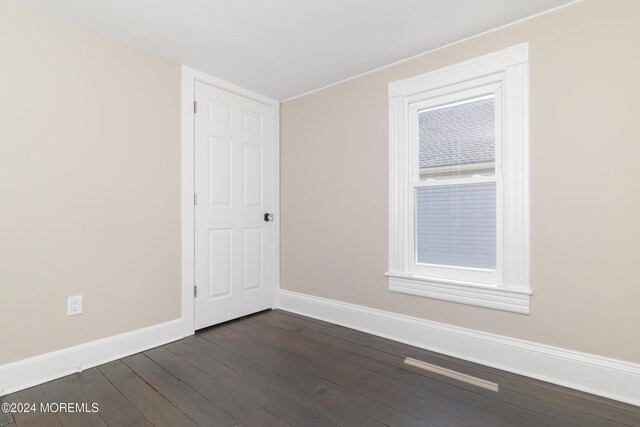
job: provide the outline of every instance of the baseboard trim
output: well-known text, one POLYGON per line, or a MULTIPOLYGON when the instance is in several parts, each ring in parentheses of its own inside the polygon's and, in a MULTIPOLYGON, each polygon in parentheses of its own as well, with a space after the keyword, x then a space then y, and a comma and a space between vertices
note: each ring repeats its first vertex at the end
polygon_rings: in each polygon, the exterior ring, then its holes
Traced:
POLYGON ((93 367, 105 363, 162 345, 182 338, 183 326, 182 318, 94 341, 25 359, 0 366, 0 397, 12 393, 93 367))
POLYGON ((628 362, 473 330, 338 301, 285 290, 279 290, 279 308, 284 310, 340 325, 473 362, 627 403, 640 406, 640 365, 628 362))

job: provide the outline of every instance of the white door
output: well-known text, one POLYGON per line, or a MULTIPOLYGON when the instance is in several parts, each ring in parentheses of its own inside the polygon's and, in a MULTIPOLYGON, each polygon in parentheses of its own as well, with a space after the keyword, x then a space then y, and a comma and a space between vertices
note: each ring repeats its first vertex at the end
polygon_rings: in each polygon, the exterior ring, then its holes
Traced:
POLYGON ((274 192, 274 155, 275 133, 271 106, 235 94, 204 83, 195 82, 197 109, 195 116, 195 190, 196 194, 195 219, 195 327, 198 329, 256 312, 271 307, 273 264, 273 222, 267 215, 272 213, 274 192))

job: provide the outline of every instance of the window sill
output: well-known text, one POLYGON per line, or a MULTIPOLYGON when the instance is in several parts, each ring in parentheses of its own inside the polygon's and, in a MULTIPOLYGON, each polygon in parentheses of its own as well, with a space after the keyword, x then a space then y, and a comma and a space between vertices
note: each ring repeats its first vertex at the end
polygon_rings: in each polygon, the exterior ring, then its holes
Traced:
POLYGON ((394 292, 464 304, 523 314, 529 314, 529 307, 531 290, 500 287, 475 283, 460 282, 395 273, 385 273, 389 278, 389 291, 394 292))

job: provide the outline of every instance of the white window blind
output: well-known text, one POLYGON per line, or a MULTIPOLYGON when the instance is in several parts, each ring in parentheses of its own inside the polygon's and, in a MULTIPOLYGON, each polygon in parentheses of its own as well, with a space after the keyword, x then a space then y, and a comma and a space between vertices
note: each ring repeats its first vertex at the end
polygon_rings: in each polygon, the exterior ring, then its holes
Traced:
POLYGON ((481 183, 465 185, 447 185, 416 188, 416 204, 417 262, 420 263, 488 269, 496 269, 496 183, 481 183))

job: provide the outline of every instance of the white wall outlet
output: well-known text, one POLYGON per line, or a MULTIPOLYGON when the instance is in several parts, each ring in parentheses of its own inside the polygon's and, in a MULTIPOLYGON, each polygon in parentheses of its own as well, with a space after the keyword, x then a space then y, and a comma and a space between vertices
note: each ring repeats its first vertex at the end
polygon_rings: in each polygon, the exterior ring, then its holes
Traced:
POLYGON ((83 296, 80 295, 76 296, 72 296, 68 297, 67 306, 67 315, 70 316, 77 315, 82 313, 82 297, 83 296))

